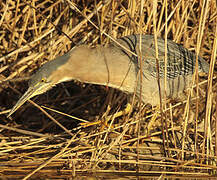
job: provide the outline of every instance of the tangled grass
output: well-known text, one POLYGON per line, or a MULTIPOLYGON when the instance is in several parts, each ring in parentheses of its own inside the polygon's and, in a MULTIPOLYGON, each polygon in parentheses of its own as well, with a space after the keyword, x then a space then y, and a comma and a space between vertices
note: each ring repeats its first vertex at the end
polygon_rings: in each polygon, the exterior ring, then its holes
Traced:
POLYGON ((139 177, 153 178, 158 177, 167 178, 201 178, 214 177, 216 173, 217 150, 216 99, 216 85, 215 70, 217 31, 217 5, 215 0, 198 1, 194 0, 189 1, 183 0, 142 1, 136 0, 106 0, 102 1, 66 0, 23 0, 19 1, 11 0, 2 0, 0 4, 0 102, 0 125, 1 129, 0 144, 0 177, 11 178, 66 178, 73 177, 77 179, 88 178, 134 178, 139 177), (28 102, 20 108, 11 118, 7 118, 7 114, 23 92, 27 89, 27 81, 32 73, 46 62, 64 54, 77 44, 84 43, 94 47, 98 44, 106 44, 112 40, 125 35, 141 33, 146 34, 152 34, 170 39, 197 53, 212 65, 208 76, 201 77, 199 82, 196 73, 195 84, 199 91, 198 96, 193 98, 188 92, 185 101, 169 103, 161 108, 161 113, 151 107, 139 104, 135 106, 131 114, 114 119, 111 114, 125 107, 127 100, 126 95, 116 90, 94 85, 82 84, 78 82, 69 82, 59 85, 45 94, 37 97, 31 101, 32 107, 28 102), (102 124, 89 127, 81 127, 80 122, 84 120, 91 121, 109 121, 107 126, 102 124), (56 122, 57 120, 65 129, 59 126, 56 122))

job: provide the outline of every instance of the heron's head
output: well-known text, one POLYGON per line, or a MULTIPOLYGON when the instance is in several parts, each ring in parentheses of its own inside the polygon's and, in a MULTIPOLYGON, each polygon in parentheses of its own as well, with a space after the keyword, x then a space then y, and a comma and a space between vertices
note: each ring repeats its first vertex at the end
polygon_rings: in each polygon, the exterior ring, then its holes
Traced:
POLYGON ((35 96, 43 93, 47 91, 57 84, 61 82, 66 81, 68 76, 66 71, 64 70, 67 69, 67 63, 70 57, 69 53, 65 54, 52 61, 48 62, 41 67, 31 78, 29 82, 29 87, 28 89, 11 110, 9 114, 8 113, 8 117, 10 116, 20 107, 27 101, 31 98, 35 96))

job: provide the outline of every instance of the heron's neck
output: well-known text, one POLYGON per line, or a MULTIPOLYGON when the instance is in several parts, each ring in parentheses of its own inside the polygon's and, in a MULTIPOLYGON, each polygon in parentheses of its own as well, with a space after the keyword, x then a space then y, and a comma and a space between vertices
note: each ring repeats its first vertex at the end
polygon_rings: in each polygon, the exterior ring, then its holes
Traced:
POLYGON ((72 73, 71 78, 83 82, 95 84, 106 85, 115 88, 121 89, 127 91, 134 91, 134 89, 131 89, 132 85, 135 81, 134 72, 134 67, 130 65, 128 57, 122 54, 121 51, 111 47, 102 47, 102 46, 95 48, 91 49, 86 46, 81 46, 72 50, 70 55, 70 59, 68 62, 68 74, 72 73))

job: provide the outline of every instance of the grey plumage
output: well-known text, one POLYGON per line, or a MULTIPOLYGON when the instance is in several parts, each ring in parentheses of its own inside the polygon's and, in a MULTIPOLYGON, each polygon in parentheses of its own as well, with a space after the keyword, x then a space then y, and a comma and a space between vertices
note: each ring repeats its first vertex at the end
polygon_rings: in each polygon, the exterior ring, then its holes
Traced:
MULTIPOLYGON (((167 76, 168 79, 171 79, 175 78, 180 75, 187 76, 185 75, 193 74, 195 67, 196 60, 196 56, 195 53, 191 52, 185 48, 181 45, 174 42, 170 40, 167 40, 167 76)), ((156 77, 156 66, 155 61, 156 63, 155 55, 156 55, 155 51, 154 36, 152 35, 143 35, 142 38, 141 47, 143 59, 144 66, 143 69, 149 70, 151 74, 155 77, 156 77)), ((118 42, 119 42, 136 54, 138 54, 139 50, 139 47, 140 39, 139 35, 129 35, 131 36, 126 36, 119 39, 118 42)), ((164 39, 158 38, 158 44, 159 62, 159 66, 160 70, 159 74, 163 79, 164 75, 164 71, 165 67, 164 68, 165 44, 164 39)), ((199 55, 198 58, 199 72, 203 72, 208 73, 209 68, 209 64, 202 58, 199 55)), ((131 58, 134 62, 135 64, 139 64, 137 59, 134 55, 130 55, 126 51, 122 50, 123 52, 127 54, 129 58, 131 58)))

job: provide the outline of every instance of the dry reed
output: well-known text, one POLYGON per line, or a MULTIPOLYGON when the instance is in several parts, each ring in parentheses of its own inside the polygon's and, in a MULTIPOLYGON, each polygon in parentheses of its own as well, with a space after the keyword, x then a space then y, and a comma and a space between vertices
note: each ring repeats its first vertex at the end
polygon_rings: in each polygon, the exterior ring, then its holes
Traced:
POLYGON ((72 177, 81 178, 121 178, 135 178, 136 176, 168 178, 196 178, 208 178, 216 175, 217 147, 216 102, 217 98, 216 93, 215 65, 217 44, 217 6, 216 1, 212 0, 197 1, 175 0, 150 1, 146 0, 120 0, 87 1, 81 0, 57 0, 53 1, 43 0, 24 1, 4 0, 0 2, 0 103, 0 126, 1 130, 0 143, 0 177, 15 178, 67 178, 72 177), (116 90, 104 87, 84 84, 77 82, 67 82, 30 101, 34 106, 27 103, 20 108, 10 119, 6 118, 7 113, 27 87, 26 81, 30 75, 44 63, 56 57, 65 53, 75 45, 85 43, 94 46, 98 44, 105 44, 119 37, 135 33, 152 34, 173 40, 200 55, 210 63, 210 71, 208 76, 200 77, 200 84, 197 70, 195 74, 195 83, 196 97, 191 97, 195 90, 189 89, 185 100, 181 102, 173 102, 161 107, 161 113, 141 103, 132 110, 131 114, 115 119, 111 116, 117 111, 124 108, 127 100, 126 95, 116 90), (95 121, 100 119, 103 125, 83 128, 79 123, 83 121, 95 121), (105 127, 103 123, 109 119, 109 124, 105 127), (157 117, 154 122, 152 116, 157 117))

